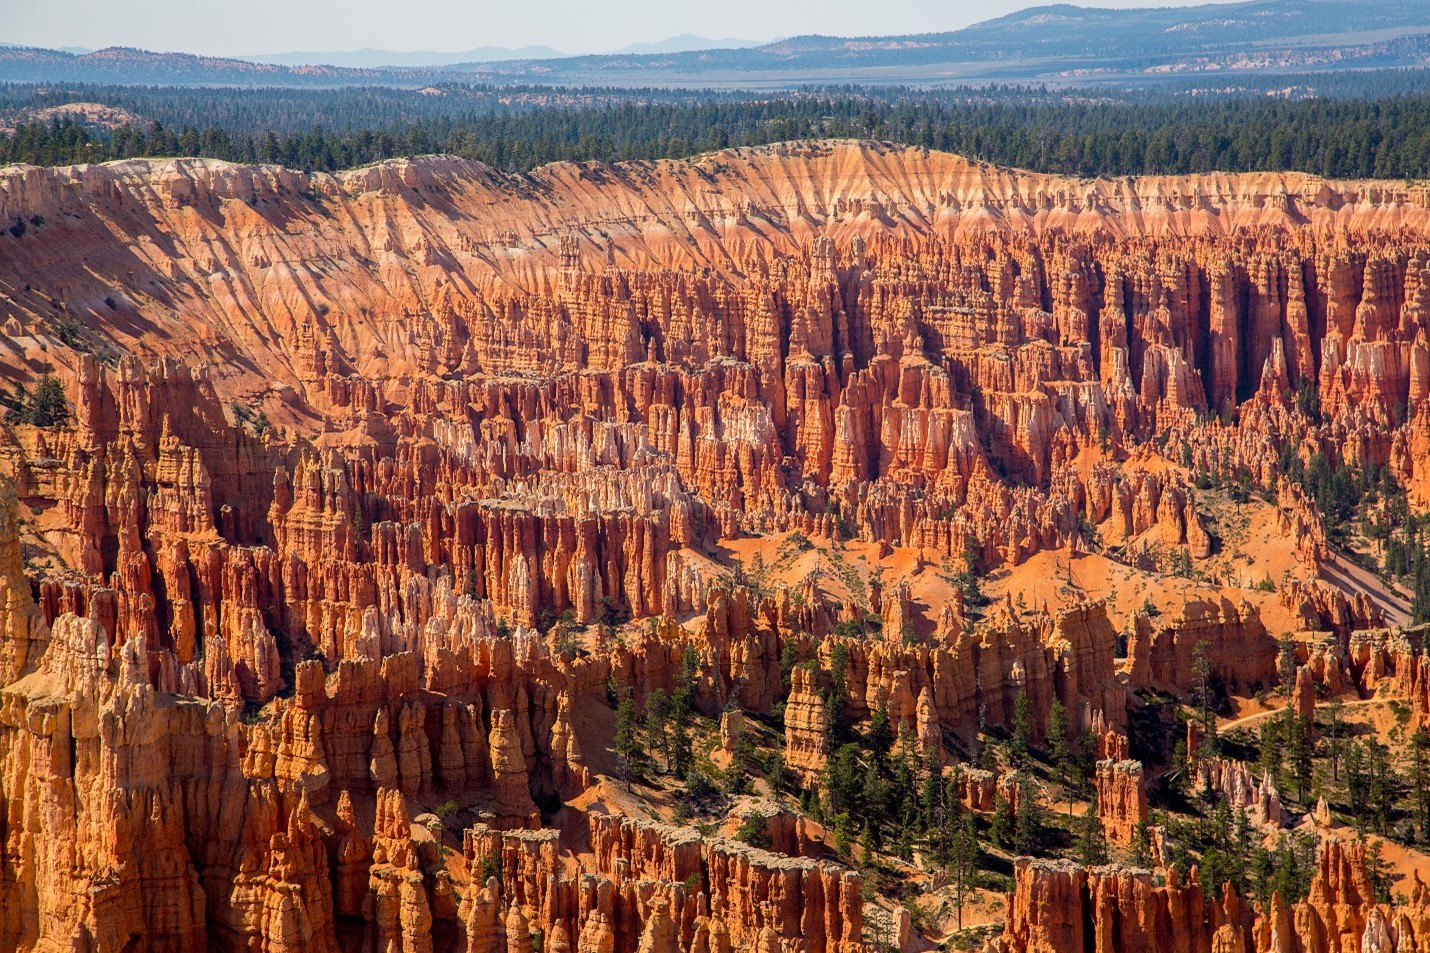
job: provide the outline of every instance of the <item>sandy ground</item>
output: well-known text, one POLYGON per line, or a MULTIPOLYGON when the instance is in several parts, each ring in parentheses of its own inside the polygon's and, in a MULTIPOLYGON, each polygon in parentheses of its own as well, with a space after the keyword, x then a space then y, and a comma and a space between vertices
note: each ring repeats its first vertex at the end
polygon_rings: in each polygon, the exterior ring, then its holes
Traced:
MULTIPOLYGON (((1054 612, 1087 600, 1104 600, 1114 625, 1123 629, 1137 611, 1149 602, 1164 614, 1174 614, 1186 600, 1226 598, 1255 605, 1272 635, 1297 635, 1301 620, 1284 605, 1279 592, 1293 579, 1309 581, 1313 576, 1298 554, 1294 540, 1277 532, 1275 506, 1255 497, 1241 504, 1209 492, 1201 492, 1197 504, 1218 544, 1211 557, 1191 562, 1190 573, 1179 575, 1139 566, 1157 564, 1156 554, 1169 552, 1159 541, 1156 528, 1132 539, 1116 539, 1111 520, 1098 529, 1104 552, 1042 551, 1015 567, 998 569, 984 577, 983 590, 991 599, 1009 599, 1018 610, 1054 612), (1138 560, 1135 554, 1145 550, 1154 555, 1138 560)), ((932 632, 941 607, 953 598, 962 560, 901 546, 881 556, 877 544, 813 538, 803 550, 789 534, 725 541, 716 559, 723 564, 738 558, 745 571, 768 586, 801 584, 813 573, 828 596, 847 605, 870 604, 869 583, 877 579, 886 591, 902 581, 910 585, 920 635, 932 632)), ((1392 623, 1403 616, 1403 608, 1375 576, 1341 559, 1320 576, 1350 591, 1369 591, 1385 608, 1392 623)), ((1134 469, 1167 469, 1171 464, 1155 456, 1127 463, 1134 469)))

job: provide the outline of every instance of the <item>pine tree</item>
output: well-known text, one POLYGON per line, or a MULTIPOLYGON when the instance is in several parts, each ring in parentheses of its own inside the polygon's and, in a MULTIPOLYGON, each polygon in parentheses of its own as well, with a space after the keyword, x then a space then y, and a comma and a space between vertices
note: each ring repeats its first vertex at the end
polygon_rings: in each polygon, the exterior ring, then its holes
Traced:
POLYGON ((1348 746, 1345 759, 1346 780, 1350 813, 1357 826, 1363 829, 1364 822, 1370 798, 1370 779, 1367 773, 1366 756, 1360 743, 1353 741, 1348 746))
POLYGON ((1409 786, 1414 823, 1422 841, 1430 837, 1430 733, 1422 725, 1409 738, 1406 745, 1407 782, 1409 786))
POLYGON ((1328 707, 1330 721, 1326 732, 1327 752, 1331 764, 1333 780, 1339 781, 1341 753, 1344 746, 1344 740, 1342 736, 1342 723, 1343 703, 1339 697, 1334 697, 1328 707))
POLYGON ((836 852, 845 857, 849 857, 851 842, 851 821, 848 813, 841 812, 834 818, 834 842, 836 852))
POLYGON ((694 682, 698 668, 698 655, 692 646, 687 646, 682 657, 682 664, 674 679, 674 690, 671 697, 669 722, 670 730, 670 749, 669 768, 675 775, 683 777, 688 773, 693 763, 693 753, 691 735, 691 722, 693 715, 693 700, 694 682))
POLYGON ((989 832, 990 840, 999 847, 1006 849, 1012 846, 1015 821, 1011 805, 1000 790, 995 795, 989 832))
POLYGON ((1383 835, 1388 833, 1399 795, 1398 781, 1390 761, 1388 749, 1372 739, 1368 744, 1368 757, 1367 762, 1369 778, 1368 792, 1368 805, 1376 831, 1383 835))
POLYGON ((985 737, 982 741, 979 760, 979 766, 981 769, 997 773, 998 765, 998 759, 996 747, 990 740, 985 737))
POLYGON ((50 427, 62 425, 67 421, 69 414, 67 402, 60 384, 52 375, 46 374, 41 378, 32 400, 29 414, 31 423, 40 427, 50 427))
POLYGON ((865 770, 862 789, 858 797, 867 812, 866 823, 878 826, 884 818, 888 818, 893 814, 890 802, 890 788, 883 779, 877 765, 871 761, 865 770))
POLYGON ((1076 827, 1076 849, 1079 862, 1086 866, 1097 866, 1107 863, 1108 853, 1105 832, 1099 816, 1097 799, 1095 795, 1083 815, 1078 819, 1076 827))
POLYGON ((15 385, 14 394, 3 402, 9 409, 5 418, 12 422, 44 427, 61 426, 68 420, 69 414, 68 406, 61 386, 56 378, 46 373, 40 380, 33 394, 28 394, 20 383, 15 385))
POLYGON ((1305 805, 1309 796, 1313 770, 1313 750, 1310 725, 1304 717, 1287 708, 1284 729, 1284 734, 1287 740, 1287 754, 1289 758, 1293 777, 1296 783, 1298 801, 1305 805))
POLYGON ((1134 831, 1134 836, 1130 851, 1130 860, 1133 866, 1141 868, 1150 868, 1152 864, 1151 842, 1146 824, 1139 824, 1134 831))
POLYGON ((847 679, 848 647, 841 641, 836 644, 831 654, 829 683, 823 690, 823 699, 826 715, 826 752, 832 752, 847 741, 851 734, 848 718, 845 708, 845 691, 847 679))
POLYGON ((27 390, 21 382, 15 382, 11 395, 4 395, 0 392, 0 404, 7 408, 5 418, 7 422, 16 423, 26 422, 26 415, 30 400, 27 390))
POLYGON ((865 736, 865 744, 872 754, 875 761, 882 767, 886 762, 887 757, 892 747, 894 737, 887 708, 881 705, 875 711, 870 720, 870 724, 865 736))
POLYGON ((1099 744, 1099 739, 1089 726, 1079 735, 1076 755, 1074 761, 1074 784, 1078 791, 1085 791, 1090 789, 1094 777, 1099 744))
POLYGON ((950 853, 950 875, 955 892, 955 900, 958 928, 963 929, 962 915, 966 891, 972 884, 976 874, 980 850, 973 816, 966 813, 953 838, 950 853))
POLYGON ((646 750, 653 764, 657 753, 661 754, 667 771, 671 766, 671 759, 669 729, 670 703, 663 689, 657 688, 647 695, 644 727, 646 750))
POLYGON ((614 748, 619 761, 621 774, 627 790, 631 790, 631 779, 642 767, 643 753, 638 736, 638 715, 634 700, 628 696, 618 704, 614 748))
POLYGON ((1015 767, 1021 767, 1026 764, 1030 754, 1032 726, 1031 704, 1025 689, 1020 689, 1014 704, 1012 723, 1012 735, 1009 752, 1011 761, 1015 767))
POLYGON ((787 693, 791 686, 793 669, 800 662, 798 642, 791 638, 786 640, 781 644, 780 659, 781 678, 784 689, 787 693))
POLYGON ((1282 770, 1284 753, 1283 742, 1282 721, 1272 718, 1263 723, 1259 733, 1259 762, 1264 772, 1274 780, 1279 778, 1282 770))
POLYGON ((1040 853, 1045 838, 1043 809, 1037 798, 1032 781, 1026 774, 1020 773, 1018 777, 1018 789, 1016 819, 1015 848, 1018 853, 1032 855, 1040 853))
POLYGON ((1169 768, 1168 778, 1174 791, 1185 794, 1187 787, 1188 753, 1185 738, 1178 738, 1173 748, 1169 768))
POLYGON ((882 849, 882 837, 879 825, 871 820, 865 822, 860 841, 862 863, 866 865, 871 864, 875 855, 882 849))
POLYGON ((1215 755, 1217 749, 1213 669, 1210 657, 1210 642, 1203 640, 1197 643, 1194 649, 1193 673, 1195 698, 1202 724, 1204 756, 1215 755))
POLYGON ((1049 756, 1055 768, 1060 783, 1066 785, 1068 780, 1071 759, 1070 728, 1066 709, 1059 699, 1054 698, 1050 706, 1048 720, 1047 740, 1049 756))
POLYGON ((1393 865, 1383 856, 1383 841, 1371 839, 1365 849, 1365 869, 1375 893, 1374 900, 1379 903, 1388 903, 1392 900, 1391 891, 1394 880, 1393 865))
POLYGON ((931 761, 924 772, 919 797, 920 817, 921 825, 925 831, 933 831, 939 839, 939 845, 943 844, 944 830, 947 823, 946 804, 944 798, 945 788, 936 763, 931 761))

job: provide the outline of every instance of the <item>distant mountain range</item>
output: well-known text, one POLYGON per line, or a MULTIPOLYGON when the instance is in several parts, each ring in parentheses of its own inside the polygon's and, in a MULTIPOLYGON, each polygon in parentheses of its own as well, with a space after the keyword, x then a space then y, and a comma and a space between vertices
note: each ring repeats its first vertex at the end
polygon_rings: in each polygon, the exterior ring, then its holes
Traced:
POLYGON ((751 47, 685 36, 609 54, 564 57, 488 48, 461 54, 408 54, 364 50, 348 54, 291 53, 244 60, 112 48, 85 54, 16 47, 0 48, 0 81, 253 86, 422 85, 462 82, 627 86, 781 88, 818 83, 910 83, 1041 82, 1066 85, 1106 84, 1150 85, 1170 77, 1205 76, 1212 78, 1258 74, 1413 66, 1430 64, 1430 2, 1419 0, 1254 0, 1192 7, 1113 10, 1062 5, 1037 7, 952 32, 882 37, 802 36, 751 47), (472 57, 461 63, 428 63, 422 57, 472 57), (343 58, 347 61, 314 65, 298 60, 343 58), (405 56, 417 59, 379 64, 373 60, 405 56))
POLYGON ((536 60, 561 58, 567 54, 547 46, 531 46, 515 49, 496 46, 484 46, 461 52, 446 52, 428 51, 406 52, 365 48, 352 51, 301 51, 243 56, 238 59, 254 63, 293 67, 319 65, 363 69, 387 67, 435 67, 461 63, 494 62, 517 60, 536 60))
MULTIPOLYGON (((366 48, 352 51, 300 51, 242 56, 235 59, 252 63, 293 67, 306 66, 327 66, 359 69, 440 67, 444 66, 517 61, 537 61, 565 58, 570 55, 546 46, 530 46, 519 48, 485 46, 459 52, 420 51, 408 52, 366 48)), ((720 49, 745 49, 761 45, 759 41, 732 39, 712 39, 687 33, 660 41, 637 43, 612 51, 609 55, 630 55, 663 54, 720 49)), ((70 49, 65 52, 88 53, 88 50, 70 49)), ((0 47, 14 47, 0 43, 0 47)))
POLYGON ((754 48, 763 45, 758 41, 729 38, 721 39, 711 39, 687 33, 658 42, 644 43, 635 43, 613 51, 609 55, 635 55, 664 54, 722 49, 732 50, 754 48))

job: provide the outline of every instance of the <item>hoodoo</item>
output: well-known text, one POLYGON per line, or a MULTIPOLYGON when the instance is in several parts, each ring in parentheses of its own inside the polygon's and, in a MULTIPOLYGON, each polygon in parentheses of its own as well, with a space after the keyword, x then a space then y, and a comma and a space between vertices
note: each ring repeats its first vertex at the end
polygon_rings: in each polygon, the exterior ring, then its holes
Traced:
POLYGON ((0 371, 14 392, 0 436, 0 949, 32 951, 506 951, 864 953, 885 949, 1299 951, 1420 949, 1430 936, 1424 886, 1430 665, 1413 595, 1430 474, 1430 204, 1417 183, 1335 181, 1292 172, 1078 180, 999 168, 924 149, 835 140, 727 150, 689 160, 551 165, 522 176, 443 156, 397 160, 332 175, 194 159, 0 169, 0 221, 39 223, 0 233, 0 371))

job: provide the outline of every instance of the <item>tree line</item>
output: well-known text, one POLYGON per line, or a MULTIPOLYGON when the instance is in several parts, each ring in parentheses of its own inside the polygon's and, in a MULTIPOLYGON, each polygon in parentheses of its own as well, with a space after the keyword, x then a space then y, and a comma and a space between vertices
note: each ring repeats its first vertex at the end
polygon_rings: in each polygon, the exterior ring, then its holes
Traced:
POLYGON ((0 162, 56 165, 142 157, 202 156, 248 163, 273 163, 311 171, 332 171, 415 154, 446 153, 480 161, 507 172, 526 172, 553 161, 619 161, 685 157, 714 149, 814 138, 873 139, 957 153, 980 160, 1044 172, 1078 176, 1298 170, 1332 177, 1404 179, 1430 177, 1430 96, 1398 96, 1371 100, 1234 98, 1123 102, 1106 99, 882 98, 852 91, 765 99, 641 100, 430 116, 381 126, 292 130, 255 127, 252 119, 229 128, 219 125, 126 125, 109 132, 90 130, 70 117, 20 124, 0 137, 0 162))

